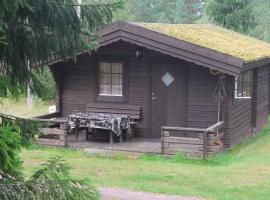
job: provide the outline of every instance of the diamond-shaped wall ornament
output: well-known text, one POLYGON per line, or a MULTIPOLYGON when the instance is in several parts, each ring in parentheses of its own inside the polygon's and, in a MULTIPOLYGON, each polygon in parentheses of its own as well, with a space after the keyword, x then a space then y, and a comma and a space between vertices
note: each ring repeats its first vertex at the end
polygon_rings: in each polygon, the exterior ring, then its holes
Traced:
POLYGON ((168 72, 164 74, 161 79, 162 79, 163 83, 168 87, 172 84, 175 79, 175 78, 168 72))

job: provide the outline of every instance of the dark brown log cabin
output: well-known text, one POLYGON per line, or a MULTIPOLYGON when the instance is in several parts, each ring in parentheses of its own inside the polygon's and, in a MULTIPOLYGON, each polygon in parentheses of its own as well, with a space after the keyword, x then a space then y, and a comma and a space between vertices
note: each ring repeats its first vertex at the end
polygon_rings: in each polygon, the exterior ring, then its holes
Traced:
POLYGON ((224 141, 228 147, 237 143, 262 127, 266 124, 270 106, 269 100, 270 96, 270 66, 270 45, 254 39, 213 26, 191 25, 147 24, 134 24, 122 22, 117 22, 104 28, 101 34, 100 45, 95 52, 79 54, 77 61, 59 62, 52 64, 51 68, 57 84, 57 108, 63 117, 77 110, 85 110, 87 103, 103 103, 114 104, 116 108, 122 104, 137 105, 141 107, 141 118, 135 129, 135 137, 144 137, 159 138, 162 125, 163 126, 206 128, 221 120, 225 122, 225 132, 224 141))

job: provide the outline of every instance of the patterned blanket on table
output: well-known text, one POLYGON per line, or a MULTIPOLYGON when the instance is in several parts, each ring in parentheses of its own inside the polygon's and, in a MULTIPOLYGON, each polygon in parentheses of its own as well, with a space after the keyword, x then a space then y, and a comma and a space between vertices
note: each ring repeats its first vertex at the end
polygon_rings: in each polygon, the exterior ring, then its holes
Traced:
POLYGON ((131 131, 130 120, 128 116, 124 115, 114 114, 100 113, 82 112, 84 113, 77 113, 69 115, 67 119, 67 123, 70 129, 74 129, 76 126, 80 127, 84 127, 100 129, 109 130, 111 131, 118 136, 122 134, 122 129, 126 130, 128 134, 131 134, 131 131))

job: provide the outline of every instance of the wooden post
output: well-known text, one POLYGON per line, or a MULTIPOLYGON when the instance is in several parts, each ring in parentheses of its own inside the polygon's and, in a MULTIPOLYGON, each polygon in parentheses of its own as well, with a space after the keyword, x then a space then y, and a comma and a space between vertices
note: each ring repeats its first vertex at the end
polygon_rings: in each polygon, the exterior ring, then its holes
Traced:
POLYGON ((120 136, 119 140, 120 138, 120 144, 122 144, 123 140, 123 133, 121 132, 120 136))
POLYGON ((86 141, 88 141, 88 127, 85 131, 85 135, 86 133, 85 137, 86 135, 86 141))
POLYGON ((165 138, 167 138, 171 135, 170 134, 169 130, 167 130, 162 127, 161 128, 161 153, 164 154, 165 154, 165 149, 168 150, 169 148, 168 143, 165 144, 165 138))
POLYGON ((205 159, 207 157, 207 153, 208 149, 207 150, 208 146, 208 143, 207 138, 208 140, 207 135, 208 137, 208 132, 204 132, 204 137, 203 152, 203 158, 205 159))
POLYGON ((164 154, 164 140, 163 129, 161 126, 161 153, 164 154))
POLYGON ((128 141, 130 136, 129 135, 128 131, 126 129, 125 133, 125 137, 126 135, 125 140, 126 141, 128 141))
POLYGON ((113 143, 113 133, 114 132, 110 131, 110 144, 112 147, 113 143))
POLYGON ((64 124, 60 124, 60 130, 61 130, 65 131, 63 132, 64 142, 64 146, 67 147, 68 145, 68 128, 66 123, 62 123, 64 124))
POLYGON ((78 142, 79 136, 79 128, 77 124, 75 127, 75 130, 76 142, 78 142))

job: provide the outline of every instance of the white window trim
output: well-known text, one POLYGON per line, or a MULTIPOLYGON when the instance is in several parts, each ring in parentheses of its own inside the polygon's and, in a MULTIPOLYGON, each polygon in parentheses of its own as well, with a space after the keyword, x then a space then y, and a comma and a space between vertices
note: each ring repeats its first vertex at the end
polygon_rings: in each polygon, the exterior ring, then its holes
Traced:
POLYGON ((99 96, 104 96, 115 97, 113 96, 118 97, 122 97, 123 95, 109 94, 104 94, 100 93, 99 96))
POLYGON ((238 86, 237 88, 238 84, 238 77, 235 77, 235 83, 234 94, 234 98, 237 99, 251 99, 252 97, 251 96, 245 97, 239 97, 237 92, 238 90, 238 86))

